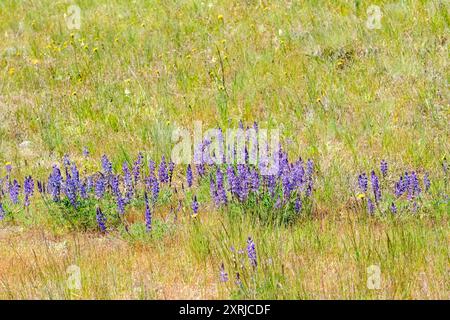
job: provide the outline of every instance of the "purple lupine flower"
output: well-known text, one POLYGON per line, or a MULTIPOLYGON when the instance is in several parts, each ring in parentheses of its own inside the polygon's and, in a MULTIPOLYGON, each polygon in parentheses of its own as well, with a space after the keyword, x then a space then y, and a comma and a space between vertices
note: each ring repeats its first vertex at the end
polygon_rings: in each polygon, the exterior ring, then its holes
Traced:
POLYGON ((40 194, 44 193, 45 189, 45 187, 44 187, 42 182, 41 181, 37 181, 37 186, 39 193, 42 193, 40 194))
POLYGON ((219 153, 218 155, 219 163, 224 163, 226 162, 225 147, 223 133, 222 128, 219 127, 218 132, 217 140, 219 148, 219 153))
POLYGON ((293 186, 299 190, 302 190, 303 186, 305 182, 305 171, 301 160, 300 158, 293 166, 291 174, 293 186))
POLYGON ((99 227, 101 232, 106 232, 106 217, 101 210, 100 207, 97 207, 96 212, 96 217, 97 223, 99 227))
POLYGON ((146 228, 147 232, 151 231, 152 227, 152 217, 150 208, 148 198, 148 196, 146 192, 144 193, 145 205, 145 220, 146 228))
POLYGON ((166 161, 164 156, 162 156, 158 172, 159 179, 161 182, 162 183, 166 183, 169 181, 169 177, 168 175, 166 161))
POLYGON ((201 164, 197 164, 196 167, 197 173, 199 177, 203 177, 204 176, 206 171, 205 166, 202 162, 201 164))
POLYGON ((374 171, 372 171, 371 174, 371 182, 374 195, 376 204, 377 203, 380 202, 381 198, 381 191, 378 178, 374 171))
POLYGON ((257 267, 257 258, 255 244, 251 237, 248 237, 247 244, 247 253, 250 263, 254 269, 255 268, 257 267))
POLYGON ((150 160, 148 165, 149 169, 149 175, 151 176, 155 176, 156 165, 155 162, 156 161, 150 160))
POLYGON ((24 204, 27 208, 30 204, 30 200, 29 198, 33 195, 34 191, 34 182, 31 176, 29 176, 25 178, 24 185, 24 204))
POLYGON ((175 163, 171 160, 170 159, 168 167, 169 183, 171 186, 173 175, 173 174, 175 167, 175 163))
POLYGON ((313 189, 313 181, 312 179, 308 181, 308 183, 307 188, 305 194, 306 197, 310 197, 312 195, 313 189))
POLYGON ((199 202, 198 204, 197 198, 195 195, 193 198, 192 205, 191 205, 194 215, 197 215, 199 207, 199 202))
POLYGON ((280 196, 278 196, 274 206, 276 210, 277 209, 280 209, 282 205, 281 199, 280 196))
POLYGON ((250 190, 255 193, 259 191, 260 185, 260 177, 256 169, 252 169, 250 172, 250 190))
POLYGON ((306 175, 309 180, 313 178, 312 177, 314 172, 314 162, 310 159, 308 159, 306 167, 306 175))
POLYGON ((220 282, 227 282, 228 280, 228 273, 226 273, 224 266, 224 265, 222 262, 220 269, 220 282))
POLYGON ((6 173, 7 171, 7 176, 10 176, 12 169, 12 165, 9 163, 5 165, 6 173))
POLYGON ((254 121, 253 125, 253 129, 254 128, 257 133, 259 129, 258 126, 258 125, 256 121, 254 121))
POLYGON ((284 166, 283 173, 282 171, 281 178, 281 183, 282 181, 284 199, 286 199, 287 200, 290 196, 292 189, 293 191, 293 186, 291 182, 291 174, 289 168, 289 166, 284 166))
POLYGON ((93 178, 92 176, 88 176, 86 179, 86 192, 89 193, 93 190, 94 186, 93 178))
POLYGON ((386 177, 388 172, 388 164, 383 158, 380 163, 380 167, 383 177, 386 177))
POLYGON ((155 177, 151 177, 151 181, 152 195, 152 199, 153 203, 155 203, 157 202, 160 190, 159 185, 158 179, 155 177))
POLYGON ((400 176, 399 180, 395 183, 395 195, 396 197, 400 197, 404 192, 405 191, 404 187, 404 183, 403 176, 400 176))
POLYGON ((236 275, 235 284, 238 286, 242 286, 242 281, 241 281, 239 272, 237 272, 236 275))
POLYGON ((211 197, 214 201, 216 205, 219 205, 219 203, 216 188, 216 184, 212 172, 210 175, 210 195, 211 197))
POLYGON ((68 154, 64 154, 63 159, 63 165, 67 172, 68 167, 69 168, 71 164, 70 158, 68 154))
POLYGON ((227 180, 230 192, 233 194, 237 193, 236 192, 236 188, 237 189, 239 188, 237 187, 238 183, 237 178, 235 174, 234 168, 230 163, 227 167, 227 180))
POLYGON ((87 188, 87 184, 85 183, 80 183, 79 192, 80 190, 80 197, 83 199, 87 199, 88 197, 87 188))
POLYGON ((375 209, 375 208, 374 204, 370 198, 368 198, 367 201, 367 206, 369 214, 373 215, 372 214, 374 213, 375 209))
POLYGON ((106 155, 104 154, 101 159, 101 166, 102 164, 103 173, 107 176, 111 175, 112 173, 112 164, 106 155))
POLYGON ((396 214, 397 212, 397 208, 394 202, 392 202, 390 208, 390 210, 392 214, 396 214))
POLYGON ((48 185, 49 191, 51 194, 54 202, 58 202, 60 199, 60 195, 62 182, 62 178, 61 173, 59 168, 55 165, 49 178, 48 185))
POLYGON ((363 173, 359 175, 358 179, 358 183, 359 187, 363 193, 366 193, 368 188, 368 179, 366 173, 363 173))
POLYGON ((429 173, 425 173, 423 180, 424 188, 425 186, 425 191, 428 192, 430 188, 431 184, 428 174, 429 173))
POLYGON ((408 194, 408 200, 411 200, 416 196, 420 195, 421 191, 421 189, 419 185, 419 181, 417 176, 415 172, 413 171, 409 177, 408 194))
POLYGON ((117 197, 120 193, 120 189, 118 176, 116 175, 112 175, 110 178, 110 182, 112 194, 117 197))
POLYGON ((241 202, 246 200, 248 196, 249 192, 249 176, 247 168, 243 164, 238 166, 239 177, 238 175, 239 182, 238 195, 239 199, 241 202), (239 170, 239 168, 244 168, 243 170, 239 170))
POLYGON ((82 153, 83 157, 87 158, 88 156, 89 158, 89 151, 87 147, 85 147, 87 146, 83 147, 83 149, 82 153))
POLYGON ((192 185, 193 180, 193 176, 191 166, 190 164, 187 165, 186 174, 186 178, 188 187, 191 187, 192 185))
POLYGON ((95 194, 98 199, 99 199, 103 198, 105 191, 106 188, 105 179, 103 175, 100 175, 97 179, 95 185, 95 194))
POLYGON ((297 212, 297 214, 301 212, 302 208, 302 201, 300 197, 297 197, 296 201, 295 199, 294 210, 296 214, 297 212))
POLYGON ((139 182, 141 173, 141 169, 143 165, 143 155, 140 151, 136 160, 137 161, 135 161, 132 169, 134 181, 136 185, 139 182))
POLYGON ((121 215, 123 215, 125 212, 125 201, 120 191, 116 194, 115 198, 116 200, 117 212, 121 215))
POLYGON ((69 175, 68 175, 67 179, 66 179, 64 191, 66 195, 72 206, 76 208, 77 206, 77 189, 75 180, 69 175))
POLYGON ((5 211, 1 202, 0 203, 0 221, 4 219, 5 215, 5 211))
POLYGON ((71 167, 71 170, 73 182, 75 186, 76 190, 78 189, 81 183, 80 180, 80 176, 79 172, 75 163, 73 163, 71 167))
POLYGON ((124 201, 128 203, 133 197, 133 179, 127 163, 125 161, 122 166, 123 175, 123 179, 125 187, 125 197, 124 201))
POLYGON ((9 189, 10 198, 14 205, 19 203, 19 199, 18 199, 20 191, 20 186, 17 180, 14 179, 12 184, 10 184, 9 189))
POLYGON ((216 174, 216 183, 217 197, 217 201, 219 205, 226 204, 227 202, 227 198, 226 191, 224 185, 224 177, 220 167, 217 167, 216 174))
POLYGON ((270 175, 266 176, 266 181, 268 190, 272 198, 275 194, 276 184, 277 184, 276 180, 276 176, 274 175, 270 175))

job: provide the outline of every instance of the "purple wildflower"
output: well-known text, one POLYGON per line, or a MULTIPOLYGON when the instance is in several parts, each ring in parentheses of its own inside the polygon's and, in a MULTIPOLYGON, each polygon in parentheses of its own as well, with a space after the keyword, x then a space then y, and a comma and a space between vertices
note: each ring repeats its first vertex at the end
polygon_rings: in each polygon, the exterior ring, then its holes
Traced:
POLYGON ((186 178, 188 187, 191 187, 193 182, 193 176, 191 166, 190 164, 187 165, 186 174, 186 178))
POLYGON ((105 178, 102 176, 104 175, 100 175, 96 181, 95 186, 95 194, 99 200, 100 199, 103 198, 105 191, 106 187, 105 182, 105 178))
POLYGON ((34 191, 34 182, 31 176, 29 176, 25 178, 24 185, 24 204, 27 208, 30 204, 30 202, 29 198, 33 195, 34 191))
POLYGON ((80 185, 80 176, 79 172, 75 163, 73 163, 71 167, 72 178, 76 189, 78 189, 80 185))
POLYGON ((51 193, 53 201, 56 202, 60 200, 60 196, 62 180, 60 169, 55 165, 49 178, 48 184, 49 192, 51 193))
POLYGON ((425 173, 423 180, 424 186, 425 187, 425 191, 428 192, 430 188, 431 184, 428 174, 429 173, 425 173))
POLYGON ((112 163, 111 163, 106 155, 103 155, 101 161, 103 172, 106 176, 108 176, 112 174, 112 163))
POLYGON ((212 172, 210 175, 210 195, 211 197, 214 201, 216 205, 219 205, 218 196, 217 198, 216 184, 212 172))
POLYGON ((224 185, 224 177, 220 167, 217 167, 216 176, 216 183, 217 197, 217 201, 219 205, 226 204, 227 202, 227 197, 224 185))
POLYGON ((89 151, 87 147, 85 147, 87 146, 83 147, 83 152, 82 150, 83 157, 87 158, 88 156, 89 158, 89 151))
POLYGON ((310 159, 308 159, 306 167, 306 175, 308 179, 312 179, 312 176, 314 172, 314 164, 312 160, 310 159))
POLYGON ((368 179, 366 174, 364 173, 363 173, 359 175, 358 179, 358 183, 359 187, 363 193, 367 192, 368 186, 368 179))
POLYGON ((96 217, 97 223, 99 227, 101 232, 106 232, 106 218, 102 211, 101 211, 100 207, 97 207, 96 212, 96 217))
POLYGON ((410 200, 417 196, 421 193, 421 189, 419 185, 419 181, 417 176, 415 172, 413 171, 409 177, 408 192, 408 200, 410 200))
POLYGON ((162 156, 158 172, 159 179, 161 182, 162 183, 167 183, 169 180, 169 178, 167 170, 167 166, 166 161, 164 156, 162 156))
POLYGON ((171 186, 173 175, 173 174, 175 167, 175 163, 171 160, 170 159, 168 167, 169 183, 171 186))
POLYGON ((139 152, 136 160, 134 163, 132 170, 135 184, 136 184, 139 182, 141 173, 141 169, 143 165, 143 156, 141 152, 139 152))
POLYGON ((122 166, 123 175, 123 179, 125 187, 125 196, 124 201, 128 203, 133 197, 133 179, 127 163, 125 161, 122 166))
POLYGON ((42 182, 41 181, 37 181, 37 187, 40 194, 41 192, 41 194, 45 192, 45 188, 42 182))
POLYGON ((226 273, 224 266, 224 265, 222 262, 220 269, 220 282, 227 282, 228 280, 228 273, 226 273))
POLYGON ((85 183, 80 183, 80 187, 79 189, 80 193, 80 197, 83 199, 87 199, 88 197, 87 188, 87 184, 85 183))
POLYGON ((367 206, 369 214, 373 215, 372 214, 374 213, 375 209, 375 208, 374 204, 370 198, 368 198, 367 202, 367 206))
POLYGON ((382 161, 381 159, 380 167, 383 177, 386 177, 388 172, 388 163, 383 159, 382 161))
POLYGON ((396 214, 397 212, 397 208, 394 202, 392 202, 390 208, 390 210, 392 214, 396 214))
POLYGON ((229 189, 232 194, 235 194, 237 189, 238 189, 238 183, 237 178, 235 174, 234 168, 232 165, 228 165, 227 170, 227 178, 229 189))
POLYGON ((249 260, 252 266, 252 267, 256 268, 257 266, 257 258, 255 244, 251 237, 248 237, 247 244, 247 252, 249 260))
POLYGON ((372 171, 371 174, 371 179, 372 187, 376 203, 380 202, 381 198, 381 191, 378 178, 374 171, 372 171))
POLYGON ((158 199, 159 193, 160 192, 159 183, 156 177, 151 177, 151 181, 152 195, 152 199, 153 203, 156 203, 158 199))
POLYGON ((151 231, 152 227, 152 217, 150 208, 148 198, 146 191, 144 195, 145 203, 145 218, 146 228, 147 232, 151 231))
POLYGON ((10 184, 9 189, 10 198, 14 205, 19 203, 19 199, 18 199, 20 191, 20 186, 15 178, 12 184, 10 184))
POLYGON ((11 173, 12 169, 12 165, 9 163, 5 165, 5 167, 8 177, 11 173))
POLYGON ((195 195, 193 198, 192 204, 192 208, 194 215, 197 215, 199 207, 199 202, 198 204, 197 198, 195 195))
POLYGON ((77 191, 76 182, 69 174, 66 180, 64 191, 72 206, 76 208, 77 204, 76 202, 77 198, 77 191))
POLYGON ((296 214, 297 212, 297 214, 301 212, 302 208, 302 201, 299 196, 295 201, 294 208, 296 214))
POLYGON ((3 220, 5 216, 5 211, 1 202, 0 203, 0 220, 3 220))

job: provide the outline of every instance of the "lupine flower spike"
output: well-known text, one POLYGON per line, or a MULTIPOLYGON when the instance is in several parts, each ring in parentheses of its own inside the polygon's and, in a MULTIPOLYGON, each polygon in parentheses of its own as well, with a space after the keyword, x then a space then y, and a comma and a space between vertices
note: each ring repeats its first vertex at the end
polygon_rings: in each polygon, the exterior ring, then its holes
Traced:
POLYGON ((199 204, 197 200, 197 198, 195 195, 192 202, 192 207, 193 213, 192 217, 196 217, 198 214, 199 204))
POLYGON ((102 211, 101 211, 100 207, 97 207, 96 212, 96 217, 97 223, 101 232, 106 232, 106 218, 102 211))
POLYGON ((151 231, 152 227, 152 217, 147 193, 144 194, 145 204, 145 220, 146 228, 147 232, 151 231))
POLYGON ((251 237, 248 237, 247 244, 247 252, 250 263, 254 269, 255 268, 257 267, 257 260, 255 244, 251 237))

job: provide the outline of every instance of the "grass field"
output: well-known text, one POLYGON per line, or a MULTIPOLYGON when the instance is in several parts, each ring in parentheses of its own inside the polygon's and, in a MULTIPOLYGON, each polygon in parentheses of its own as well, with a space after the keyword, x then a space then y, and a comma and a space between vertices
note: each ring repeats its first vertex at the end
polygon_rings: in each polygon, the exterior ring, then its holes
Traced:
POLYGON ((449 181, 448 164, 450 146, 449 63, 449 3, 445 1, 195 1, 22 1, 2 0, 0 10, 0 299, 449 299, 449 181), (194 131, 194 121, 201 121, 204 128, 238 128, 240 121, 245 125, 279 130, 283 149, 289 157, 287 183, 281 173, 273 194, 252 165, 245 169, 261 178, 261 188, 243 196, 232 189, 227 167, 206 164, 205 175, 193 164, 193 184, 190 188, 186 179, 187 164, 177 164, 167 183, 160 176, 163 155, 169 164, 174 146, 173 131, 181 127, 194 131), (121 213, 112 176, 120 182, 119 195, 127 189, 125 168, 141 170, 130 185, 134 192, 121 213), (295 184, 294 170, 306 168, 306 178, 286 197, 286 184, 295 184), (225 204, 216 198, 220 189, 217 169, 225 174, 225 204), (61 169, 62 180, 55 198, 55 175, 48 179, 55 165, 61 169), (364 191, 359 177, 364 172, 370 180, 364 191), (69 182, 75 181, 74 165, 80 174, 73 191, 69 182), (111 162, 111 173, 104 167, 105 154, 111 162), (106 191, 97 192, 105 175, 106 191), (379 166, 382 159, 388 163, 387 173, 379 166), (87 190, 84 197, 81 188, 84 180, 87 190), (155 161, 154 180, 150 168, 155 161), (308 175, 308 163, 315 164, 308 175))

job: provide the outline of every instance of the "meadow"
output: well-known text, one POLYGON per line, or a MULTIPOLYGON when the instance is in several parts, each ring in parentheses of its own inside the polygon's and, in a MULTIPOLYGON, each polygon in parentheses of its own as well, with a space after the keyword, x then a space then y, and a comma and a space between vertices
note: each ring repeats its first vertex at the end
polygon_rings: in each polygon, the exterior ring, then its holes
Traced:
MULTIPOLYGON (((9 1, 0 1, 0 260, 0 299, 449 299, 449 172, 450 128, 448 47, 449 5, 444 1, 191 1, 9 1), (182 127, 192 131, 197 120, 206 128, 277 129, 280 133, 280 168, 273 176, 262 175, 259 165, 201 161, 180 164, 172 162, 173 132, 182 127)), ((202 140, 200 149, 207 148, 208 141, 202 140)))

